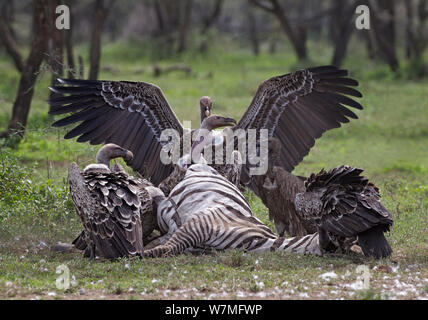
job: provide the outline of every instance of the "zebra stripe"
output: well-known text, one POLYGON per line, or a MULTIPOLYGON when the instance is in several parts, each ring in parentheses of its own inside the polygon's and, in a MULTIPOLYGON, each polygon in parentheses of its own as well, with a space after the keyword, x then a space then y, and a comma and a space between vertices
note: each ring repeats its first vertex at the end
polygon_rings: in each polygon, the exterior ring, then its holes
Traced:
POLYGON ((236 186, 220 175, 211 167, 205 164, 196 164, 189 167, 184 178, 158 206, 158 223, 166 239, 164 243, 152 249, 145 251, 144 255, 148 257, 158 257, 168 255, 176 255, 185 251, 193 251, 199 249, 210 249, 223 250, 231 248, 241 248, 247 251, 259 252, 279 250, 289 252, 321 254, 317 233, 301 237, 286 238, 278 237, 265 225, 253 215, 247 200, 236 186))

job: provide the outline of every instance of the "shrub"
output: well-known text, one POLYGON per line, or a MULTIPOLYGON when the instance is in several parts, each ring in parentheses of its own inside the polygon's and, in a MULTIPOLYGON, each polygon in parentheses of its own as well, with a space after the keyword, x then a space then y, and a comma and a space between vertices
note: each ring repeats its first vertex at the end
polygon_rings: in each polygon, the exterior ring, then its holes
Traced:
POLYGON ((0 151, 0 224, 6 224, 14 221, 16 222, 47 225, 51 222, 57 222, 64 221, 70 214, 74 214, 74 208, 69 193, 67 184, 56 185, 49 179, 35 182, 33 176, 35 169, 24 165, 12 154, 6 151, 0 151))

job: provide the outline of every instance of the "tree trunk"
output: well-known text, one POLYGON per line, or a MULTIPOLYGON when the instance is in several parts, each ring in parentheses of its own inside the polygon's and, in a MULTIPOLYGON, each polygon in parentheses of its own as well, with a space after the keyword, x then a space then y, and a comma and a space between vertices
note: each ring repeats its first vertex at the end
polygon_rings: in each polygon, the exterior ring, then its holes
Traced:
POLYGON ((0 137, 6 137, 15 132, 17 132, 19 137, 23 137, 34 91, 34 86, 39 73, 40 66, 45 57, 45 53, 47 49, 48 35, 47 0, 34 0, 33 27, 33 39, 30 53, 27 60, 24 65, 19 84, 17 95, 13 106, 12 117, 9 123, 8 129, 0 135, 0 137))
POLYGON ((428 70, 423 58, 423 53, 427 46, 428 38, 426 31, 426 24, 425 22, 428 16, 428 0, 420 0, 418 4, 415 2, 405 1, 406 15, 406 37, 405 50, 406 57, 409 61, 408 76, 419 78, 426 76, 428 70), (416 3, 415 7, 411 6, 416 3))
POLYGON ((12 1, 5 1, 1 7, 0 20, 0 40, 3 44, 7 52, 11 57, 18 71, 22 72, 24 68, 24 60, 21 55, 15 40, 12 28, 10 26, 10 18, 11 12, 10 14, 11 7, 13 3, 12 1))
POLYGON ((95 18, 92 33, 91 39, 90 54, 90 68, 89 75, 88 79, 92 80, 96 80, 98 77, 100 67, 101 47, 101 38, 104 21, 106 17, 107 11, 106 7, 104 5, 104 0, 96 0, 95 7, 95 18))
POLYGON ((406 10, 406 25, 405 54, 407 59, 410 59, 412 55, 414 39, 413 28, 413 10, 412 5, 410 1, 404 1, 404 3, 406 10))
POLYGON ((71 1, 69 0, 65 3, 70 9, 70 29, 66 30, 62 30, 65 32, 64 39, 64 44, 66 53, 68 70, 67 75, 67 77, 73 79, 77 73, 75 69, 75 62, 73 50, 72 36, 73 24, 74 21, 71 8, 71 1))
POLYGON ((84 64, 83 59, 81 55, 78 56, 79 70, 79 79, 84 79, 84 64))
MULTIPOLYGON (((49 28, 49 34, 50 36, 48 40, 49 55, 47 56, 47 60, 50 66, 52 74, 51 81, 51 85, 53 86, 57 85, 57 78, 63 77, 64 68, 63 67, 63 35, 62 30, 56 29, 56 13, 55 11, 57 6, 61 4, 59 0, 48 0, 49 6, 48 18, 49 28)), ((61 96, 61 95, 52 91, 51 90, 50 95, 51 99, 61 96)))
POLYGON ((278 20, 280 24, 282 29, 290 41, 299 61, 307 60, 307 53, 306 42, 307 36, 306 27, 302 26, 295 29, 293 29, 286 15, 284 10, 281 6, 277 0, 270 0, 270 6, 268 6, 263 3, 256 0, 250 0, 250 2, 258 7, 263 9, 268 12, 274 15, 278 20))
POLYGON ((211 13, 208 17, 204 17, 202 23, 201 35, 203 36, 203 39, 200 46, 199 51, 202 52, 206 52, 208 47, 208 40, 206 39, 206 35, 211 27, 213 26, 218 19, 221 13, 223 2, 223 0, 216 0, 216 2, 213 9, 211 13))
POLYGON ((258 54, 259 56, 260 49, 259 40, 257 32, 257 23, 254 15, 251 8, 247 8, 248 29, 250 39, 252 47, 253 54, 257 56, 258 54))
POLYGON ((353 29, 352 18, 354 14, 355 6, 345 1, 341 1, 338 6, 334 8, 333 14, 331 17, 332 28, 331 29, 334 46, 334 51, 332 60, 331 64, 340 68, 346 55, 347 48, 353 29))
POLYGON ((371 4, 375 2, 367 1, 366 2, 370 9, 372 25, 373 26, 372 30, 375 38, 380 50, 380 52, 390 67, 393 72, 397 71, 399 67, 399 62, 396 53, 395 42, 395 25, 394 21, 395 17, 395 5, 393 0, 378 0, 377 2, 378 6, 376 8, 371 4))
POLYGON ((184 52, 187 48, 187 41, 189 29, 189 27, 191 23, 191 15, 193 4, 193 0, 186 0, 184 4, 185 5, 180 7, 182 7, 180 18, 179 35, 179 40, 177 52, 179 53, 184 52))
POLYGON ((369 59, 371 60, 375 60, 376 56, 376 54, 374 42, 375 42, 374 39, 373 34, 370 32, 365 32, 364 35, 364 40, 366 43, 367 54, 369 59))
POLYGON ((409 59, 421 59, 423 52, 427 46, 427 42, 426 25, 425 21, 428 16, 428 0, 420 0, 416 7, 417 14, 415 18, 414 9, 411 1, 405 1, 406 15, 406 57, 409 59))

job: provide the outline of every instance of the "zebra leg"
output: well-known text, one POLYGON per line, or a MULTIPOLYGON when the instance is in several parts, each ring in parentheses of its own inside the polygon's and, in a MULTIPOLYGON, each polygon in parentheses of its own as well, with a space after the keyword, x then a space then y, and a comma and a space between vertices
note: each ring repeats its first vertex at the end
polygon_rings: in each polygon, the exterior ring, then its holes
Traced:
POLYGON ((190 220, 184 224, 174 232, 170 238, 165 244, 157 246, 151 249, 144 251, 144 257, 155 257, 174 256, 184 252, 187 249, 198 245, 202 245, 206 241, 206 237, 202 231, 200 227, 203 222, 199 217, 190 220))
POLYGON ((169 233, 165 234, 156 238, 151 241, 146 245, 144 245, 144 250, 150 250, 156 247, 164 244, 170 239, 172 235, 169 233))
POLYGON ((274 251, 281 251, 293 253, 307 254, 322 255, 322 250, 319 243, 319 237, 318 233, 308 235, 304 236, 298 236, 290 238, 278 237, 276 239, 270 238, 262 238, 254 240, 246 247, 247 251, 255 252, 274 251))

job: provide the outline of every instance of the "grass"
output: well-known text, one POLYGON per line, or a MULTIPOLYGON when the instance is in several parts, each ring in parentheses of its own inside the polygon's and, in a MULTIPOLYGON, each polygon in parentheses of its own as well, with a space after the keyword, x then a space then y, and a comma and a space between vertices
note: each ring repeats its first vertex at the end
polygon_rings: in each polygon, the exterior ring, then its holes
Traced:
MULTIPOLYGON (((62 139, 65 129, 55 129, 50 126, 55 118, 47 115, 47 103, 50 74, 44 67, 37 84, 25 137, 15 149, 12 141, 3 141, 0 154, 0 299, 50 299, 54 298, 77 299, 95 298, 146 299, 219 299, 223 298, 326 299, 406 299, 427 298, 428 260, 428 202, 428 123, 427 80, 414 81, 391 75, 385 66, 366 60, 355 43, 344 65, 360 83, 360 89, 364 96, 360 101, 366 110, 356 112, 360 119, 323 135, 294 172, 301 175, 347 163, 364 169, 367 176, 380 187, 383 202, 396 220, 388 239, 394 251, 390 259, 376 261, 355 255, 315 257, 277 253, 247 254, 235 250, 204 256, 187 256, 139 261, 124 259, 115 262, 87 261, 78 253, 58 255, 52 253, 48 248, 59 241, 70 242, 81 227, 69 197, 66 177, 68 165, 75 160, 82 166, 94 161, 98 147, 62 139), (76 281, 67 291, 56 288, 57 267, 65 264, 76 281), (361 275, 356 272, 357 265, 368 265, 371 276, 369 289, 356 289, 355 284, 361 275), (331 272, 336 276, 328 279, 320 276, 331 272)), ((160 86, 180 120, 190 120, 196 127, 199 115, 195 111, 200 96, 209 95, 214 99, 214 112, 238 118, 243 114, 260 82, 269 77, 294 70, 299 67, 293 55, 285 49, 274 55, 262 54, 256 58, 246 50, 237 48, 200 55, 192 53, 166 60, 155 60, 142 54, 141 49, 134 45, 127 46, 128 50, 123 53, 123 44, 107 44, 103 49, 101 79, 144 80, 160 86), (171 73, 155 78, 152 72, 154 64, 169 65, 182 62, 192 67, 194 74, 171 73)), ((1 58, 0 66, 0 129, 6 127, 20 76, 7 58, 1 58)), ((327 64, 331 53, 328 47, 312 43, 310 52, 318 52, 309 65, 327 64)), ((257 197, 247 192, 253 212, 273 229, 266 209, 257 197)))

